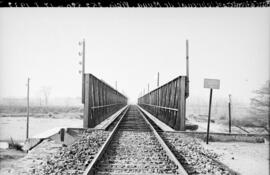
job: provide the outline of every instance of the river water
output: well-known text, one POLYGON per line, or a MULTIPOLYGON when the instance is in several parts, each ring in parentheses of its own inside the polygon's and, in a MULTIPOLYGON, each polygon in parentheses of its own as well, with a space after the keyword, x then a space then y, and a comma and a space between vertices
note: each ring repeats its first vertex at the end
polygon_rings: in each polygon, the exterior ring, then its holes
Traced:
MULTIPOLYGON (((81 119, 67 119, 59 118, 61 119, 49 118, 38 118, 30 117, 29 120, 29 136, 30 138, 36 135, 51 129, 58 127, 82 127, 83 125, 83 120, 81 119)), ((13 140, 18 141, 24 141, 26 137, 26 118, 24 117, 0 117, 0 141, 4 141, 8 140, 12 137, 13 140)))

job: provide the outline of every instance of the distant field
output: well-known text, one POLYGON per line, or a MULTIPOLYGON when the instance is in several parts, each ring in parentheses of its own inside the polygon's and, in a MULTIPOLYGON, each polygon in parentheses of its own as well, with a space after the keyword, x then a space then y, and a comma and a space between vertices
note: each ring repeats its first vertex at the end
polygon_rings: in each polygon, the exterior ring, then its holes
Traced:
MULTIPOLYGON (((52 113, 56 114, 61 113, 82 113, 83 111, 83 107, 75 106, 47 106, 49 107, 41 106, 30 106, 30 113, 52 113)), ((19 114, 17 113, 24 114, 22 113, 26 114, 27 110, 26 106, 18 105, 0 105, 0 114, 19 114)))
MULTIPOLYGON (((250 112, 250 108, 247 106, 239 106, 235 105, 232 109, 231 115, 232 119, 232 124, 235 125, 247 127, 265 127, 269 129, 268 119, 267 116, 261 117, 256 116, 258 115, 252 114, 250 112)), ((222 123, 228 123, 229 117, 228 108, 227 104, 222 106, 213 106, 213 107, 211 111, 211 120, 212 118, 215 122, 222 123)), ((199 119, 203 120, 207 120, 209 107, 207 105, 201 106, 196 106, 192 105, 194 106, 187 106, 187 117, 190 117, 199 119)))

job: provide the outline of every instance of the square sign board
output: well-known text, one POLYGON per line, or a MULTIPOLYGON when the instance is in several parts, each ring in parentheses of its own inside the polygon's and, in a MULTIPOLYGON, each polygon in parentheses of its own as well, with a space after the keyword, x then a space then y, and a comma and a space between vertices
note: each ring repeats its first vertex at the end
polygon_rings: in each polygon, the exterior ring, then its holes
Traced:
POLYGON ((220 80, 216 79, 204 79, 204 88, 206 88, 219 89, 220 87, 220 80))

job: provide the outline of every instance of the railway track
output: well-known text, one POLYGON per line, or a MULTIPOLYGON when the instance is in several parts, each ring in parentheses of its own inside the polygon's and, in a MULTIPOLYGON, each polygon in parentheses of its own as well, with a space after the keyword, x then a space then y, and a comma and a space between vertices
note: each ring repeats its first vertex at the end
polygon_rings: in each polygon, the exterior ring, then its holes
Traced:
POLYGON ((154 128, 158 129, 157 125, 153 127, 150 123, 136 106, 129 106, 119 119, 115 120, 112 125, 113 126, 108 129, 112 131, 104 144, 89 166, 85 169, 84 175, 94 175, 92 174, 101 175, 133 175, 137 174, 141 175, 174 174, 187 175, 186 172, 154 128))

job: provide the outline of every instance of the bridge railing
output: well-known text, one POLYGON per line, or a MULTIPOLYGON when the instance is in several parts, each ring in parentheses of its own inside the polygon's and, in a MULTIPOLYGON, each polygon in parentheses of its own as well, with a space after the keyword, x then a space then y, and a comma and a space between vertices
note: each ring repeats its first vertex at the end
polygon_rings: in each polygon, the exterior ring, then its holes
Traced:
POLYGON ((156 117, 160 120, 176 130, 185 130, 185 124, 186 102, 186 98, 189 96, 188 79, 186 76, 179 76, 171 81, 146 94, 138 99, 138 105, 156 117))
POLYGON ((84 117, 83 124, 84 128, 90 128, 94 127, 106 119, 111 115, 123 107, 127 104, 127 97, 126 97, 103 81, 91 74, 84 74, 85 81, 84 86, 85 93, 84 94, 84 117))

